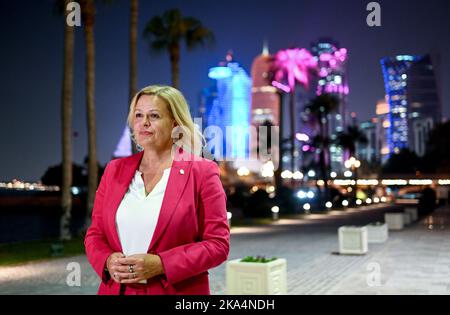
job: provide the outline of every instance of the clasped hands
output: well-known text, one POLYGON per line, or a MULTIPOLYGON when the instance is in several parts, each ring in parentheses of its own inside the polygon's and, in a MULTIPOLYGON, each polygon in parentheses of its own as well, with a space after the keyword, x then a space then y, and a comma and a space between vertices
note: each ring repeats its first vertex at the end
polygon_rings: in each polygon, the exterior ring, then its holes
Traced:
POLYGON ((153 277, 163 274, 164 272, 161 260, 158 255, 150 254, 138 254, 125 257, 124 253, 115 252, 108 257, 106 266, 112 279, 118 283, 127 284, 132 284, 141 282, 153 277))

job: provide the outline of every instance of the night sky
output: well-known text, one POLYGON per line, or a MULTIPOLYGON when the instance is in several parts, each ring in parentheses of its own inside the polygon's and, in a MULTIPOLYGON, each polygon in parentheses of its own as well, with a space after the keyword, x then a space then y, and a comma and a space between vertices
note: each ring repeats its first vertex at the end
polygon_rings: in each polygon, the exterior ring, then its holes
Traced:
MULTIPOLYGON (((267 38, 271 52, 294 46, 309 48, 312 42, 323 36, 332 37, 349 50, 349 109, 356 112, 360 121, 375 116, 375 103, 385 95, 379 59, 383 57, 402 54, 440 53, 442 97, 445 118, 450 116, 450 4, 447 0, 394 0, 378 1, 382 8, 382 27, 369 28, 366 23, 368 0, 315 0, 275 1, 253 0, 204 0, 164 1, 140 0, 139 69, 139 87, 157 83, 171 84, 168 55, 149 54, 148 44, 141 37, 145 24, 153 16, 172 8, 181 8, 183 15, 197 17, 214 32, 216 40, 212 48, 187 52, 183 49, 181 59, 181 89, 192 107, 197 106, 200 90, 213 82, 207 77, 208 68, 223 60, 227 50, 232 49, 236 60, 250 73, 252 59, 261 52, 263 39, 267 38)), ((17 178, 33 181, 39 179, 48 167, 61 162, 61 134, 60 107, 63 58, 63 19, 53 13, 53 0, 0 1, 0 81, 0 182, 17 178)), ((127 0, 117 0, 114 5, 97 7, 96 34, 96 91, 97 143, 99 160, 103 165, 109 160, 124 129, 128 107, 128 48, 129 4, 127 0)), ((87 153, 87 136, 84 85, 84 46, 82 28, 77 28, 76 37, 73 129, 79 134, 74 140, 74 162, 81 163, 87 153)))

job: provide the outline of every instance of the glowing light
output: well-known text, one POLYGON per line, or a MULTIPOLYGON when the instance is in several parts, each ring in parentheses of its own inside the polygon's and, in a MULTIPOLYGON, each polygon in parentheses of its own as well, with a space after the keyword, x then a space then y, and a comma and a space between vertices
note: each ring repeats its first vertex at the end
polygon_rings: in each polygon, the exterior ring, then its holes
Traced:
POLYGON ((308 174, 308 177, 315 177, 316 174, 314 170, 309 170, 307 174, 308 174))
POLYGON ((262 167, 261 173, 262 177, 273 177, 274 175, 274 165, 272 161, 267 161, 262 167))
POLYGON ((275 81, 274 82, 273 80, 272 85, 275 87, 281 90, 286 93, 290 93, 291 91, 291 89, 287 86, 279 82, 275 81))
POLYGON ((281 177, 284 179, 288 179, 292 178, 293 175, 291 171, 287 170, 286 170, 281 173, 281 177))
POLYGON ((343 200, 342 202, 342 206, 347 207, 349 204, 348 200, 343 200))
POLYGON ((450 185, 450 180, 448 179, 444 180, 438 180, 438 184, 441 185, 450 185))
POLYGON ((326 202, 325 206, 327 206, 325 207, 329 209, 332 208, 332 203, 328 201, 329 202, 326 202))
POLYGON ((301 133, 297 133, 296 136, 297 140, 302 141, 309 141, 309 139, 310 139, 308 135, 301 133))
POLYGON ((302 147, 302 151, 305 152, 309 151, 311 148, 311 146, 309 145, 303 145, 302 147))
POLYGON ((308 50, 304 49, 295 48, 293 49, 288 49, 279 51, 275 56, 275 68, 277 69, 275 73, 275 80, 279 82, 284 79, 287 79, 288 84, 291 90, 295 87, 295 83, 299 82, 305 86, 309 86, 309 73, 311 69, 315 69, 317 66, 317 62, 314 57, 310 54, 308 50))
POLYGON ((325 184, 324 180, 317 180, 317 185, 320 186, 324 186, 325 184))
POLYGON ((385 203, 386 201, 387 203, 387 198, 383 196, 382 198, 381 196, 381 202, 385 203))
POLYGON ((303 209, 309 211, 311 209, 311 205, 308 203, 306 203, 303 205, 303 209))
POLYGON ((247 167, 243 166, 241 167, 237 170, 238 177, 239 176, 248 176, 250 173, 249 169, 247 167))
POLYGON ((373 202, 375 203, 379 203, 380 201, 381 200, 377 197, 374 197, 373 202))
POLYGON ((303 173, 299 172, 301 171, 296 171, 295 173, 294 171, 293 177, 294 179, 299 180, 303 179, 304 176, 303 173))
POLYGON ((337 173, 335 172, 331 172, 330 174, 331 178, 336 178, 337 177, 337 173))
POLYGON ((361 205, 362 204, 362 200, 358 199, 357 198, 356 203, 357 205, 361 205))
POLYGON ((209 69, 208 77, 212 79, 218 80, 230 77, 232 76, 232 71, 229 67, 225 67, 221 66, 222 67, 213 67, 209 69))
POLYGON ((315 195, 314 192, 310 191, 307 193, 307 197, 310 199, 313 199, 315 195))
POLYGON ((275 206, 271 208, 271 212, 274 213, 279 213, 279 207, 277 206, 275 206))
POLYGON ((350 171, 345 171, 344 173, 344 177, 347 177, 348 178, 352 176, 354 174, 350 171))
POLYGON ((298 192, 297 193, 297 197, 300 199, 305 199, 307 196, 306 192, 305 192, 301 190, 298 192))
POLYGON ((258 191, 259 190, 258 186, 253 186, 251 189, 252 192, 254 193, 258 191))
POLYGON ((416 180, 410 180, 408 181, 409 185, 430 185, 432 184, 432 180, 426 179, 416 179, 418 180, 414 179, 416 180))
POLYGON ((372 203, 372 199, 371 198, 367 198, 366 201, 367 204, 371 204, 372 203))
POLYGON ((403 185, 407 185, 408 182, 406 180, 394 179, 395 180, 389 179, 384 179, 386 180, 382 180, 382 185, 389 186, 403 185))
POLYGON ((227 218, 229 221, 232 217, 232 213, 231 212, 227 212, 227 218))

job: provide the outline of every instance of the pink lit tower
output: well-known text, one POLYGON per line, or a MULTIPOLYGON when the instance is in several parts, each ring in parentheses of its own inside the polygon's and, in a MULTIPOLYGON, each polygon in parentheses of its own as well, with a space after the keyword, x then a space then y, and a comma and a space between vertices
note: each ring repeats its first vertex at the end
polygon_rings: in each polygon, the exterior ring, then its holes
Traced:
POLYGON ((256 57, 253 62, 251 70, 252 82, 251 119, 251 124, 257 127, 268 121, 277 126, 279 125, 279 114, 280 100, 276 88, 272 85, 273 75, 272 71, 273 67, 274 57, 269 54, 267 42, 264 43, 262 54, 256 57))

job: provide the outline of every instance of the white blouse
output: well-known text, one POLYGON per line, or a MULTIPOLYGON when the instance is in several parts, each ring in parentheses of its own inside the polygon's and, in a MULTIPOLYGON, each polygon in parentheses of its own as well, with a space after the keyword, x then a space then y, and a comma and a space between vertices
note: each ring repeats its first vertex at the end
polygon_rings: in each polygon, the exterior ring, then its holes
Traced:
POLYGON ((156 226, 160 211, 169 176, 170 172, 170 168, 164 170, 163 176, 150 193, 146 197, 145 187, 141 172, 137 169, 134 177, 131 182, 128 190, 124 196, 118 208, 116 215, 116 223, 119 237, 124 255, 128 256, 136 254, 146 254, 150 245, 156 226))

